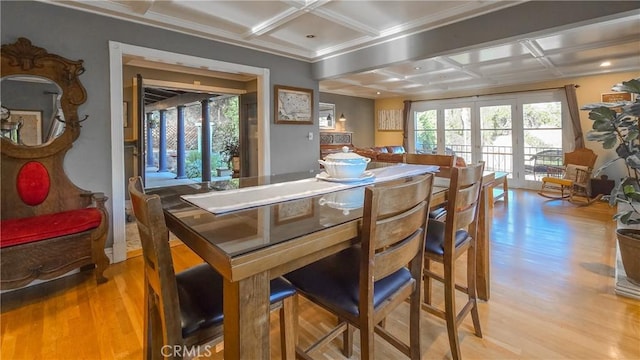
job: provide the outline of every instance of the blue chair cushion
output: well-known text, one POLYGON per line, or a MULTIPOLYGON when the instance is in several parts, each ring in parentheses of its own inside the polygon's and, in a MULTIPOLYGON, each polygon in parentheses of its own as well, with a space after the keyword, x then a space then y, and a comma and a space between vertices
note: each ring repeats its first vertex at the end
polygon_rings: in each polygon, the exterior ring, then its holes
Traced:
MULTIPOLYGON (((182 331, 183 337, 187 337, 202 329, 221 323, 223 319, 223 277, 207 264, 201 264, 176 274, 176 278, 180 308, 182 331)), ((283 279, 277 278, 270 282, 271 289, 270 302, 275 303, 295 293, 295 288, 283 279)))
MULTIPOLYGON (((359 246, 355 246, 289 273, 283 276, 288 280, 301 292, 313 301, 325 304, 330 308, 341 309, 351 314, 358 315, 359 289, 359 273, 361 250, 359 246)), ((374 309, 404 285, 411 280, 411 275, 408 269, 402 268, 394 273, 374 283, 374 309)))
MULTIPOLYGON (((425 251, 436 254, 440 255, 444 255, 444 243, 446 222, 434 220, 429 218, 427 230, 427 234, 425 246, 425 251)), ((456 247, 466 240, 469 236, 468 232, 464 230, 457 230, 455 236, 455 245, 456 247)))
POLYGON ((444 222, 446 218, 447 212, 446 208, 442 207, 439 207, 429 212, 429 219, 439 220, 444 222))

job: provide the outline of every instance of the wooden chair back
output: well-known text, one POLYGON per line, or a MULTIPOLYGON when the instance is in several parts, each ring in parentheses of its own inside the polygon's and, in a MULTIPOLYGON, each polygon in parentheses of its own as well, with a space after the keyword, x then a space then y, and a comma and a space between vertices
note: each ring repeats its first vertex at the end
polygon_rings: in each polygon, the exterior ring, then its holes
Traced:
POLYGON ((461 168, 453 168, 448 193, 447 218, 446 223, 444 248, 445 254, 455 254, 455 234, 457 230, 468 227, 468 232, 471 238, 477 238, 477 227, 480 198, 482 185, 482 179, 484 168, 484 163, 481 163, 461 168))
POLYGON ((570 164, 582 166, 586 166, 590 168, 593 168, 597 159, 597 155, 595 154, 593 150, 586 148, 579 148, 572 152, 565 153, 564 158, 564 165, 566 166, 570 164))
MULTIPOLYGON (((399 183, 393 182, 366 188, 361 242, 362 256, 360 267, 360 302, 359 307, 360 329, 372 329, 400 302, 413 294, 411 307, 415 307, 410 320, 419 322, 421 281, 427 221, 427 214, 429 210, 434 175, 427 174, 399 183), (374 282, 387 276, 408 265, 414 280, 398 291, 398 295, 390 296, 396 301, 389 301, 387 306, 382 306, 380 310, 373 307, 374 282)), ((369 344, 362 344, 362 354, 373 354, 373 341, 369 344)), ((411 349, 405 346, 403 352, 409 356, 417 350, 418 357, 420 349, 411 349)), ((411 345, 419 344, 415 338, 416 334, 411 334, 411 345)))
POLYGON ((417 154, 409 153, 405 155, 405 163, 411 164, 432 165, 436 165, 440 167, 440 171, 435 175, 438 177, 450 177, 451 168, 455 167, 456 159, 455 155, 427 154, 417 154))
POLYGON ((144 191, 141 177, 129 178, 128 188, 133 210, 136 220, 143 251, 145 282, 145 302, 154 309, 149 316, 160 316, 155 319, 145 319, 145 330, 144 334, 148 334, 147 327, 152 325, 156 331, 160 326, 162 333, 163 344, 144 344, 152 346, 175 345, 183 344, 178 293, 176 280, 170 248, 168 231, 165 221, 161 201, 159 195, 147 195, 144 191))

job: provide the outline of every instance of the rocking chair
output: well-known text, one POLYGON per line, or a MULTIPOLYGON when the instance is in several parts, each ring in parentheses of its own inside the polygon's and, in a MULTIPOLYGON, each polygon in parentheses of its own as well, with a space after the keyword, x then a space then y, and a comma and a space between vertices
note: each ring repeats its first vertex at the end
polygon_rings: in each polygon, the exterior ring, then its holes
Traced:
POLYGON ((568 198, 569 202, 580 205, 588 205, 599 199, 600 196, 592 199, 590 197, 590 180, 593 167, 598 156, 590 149, 585 148, 581 148, 571 152, 564 154, 563 166, 561 173, 562 177, 547 176, 542 179, 542 186, 539 195, 553 199, 564 199, 568 198), (583 198, 586 200, 580 200, 577 198, 583 198))

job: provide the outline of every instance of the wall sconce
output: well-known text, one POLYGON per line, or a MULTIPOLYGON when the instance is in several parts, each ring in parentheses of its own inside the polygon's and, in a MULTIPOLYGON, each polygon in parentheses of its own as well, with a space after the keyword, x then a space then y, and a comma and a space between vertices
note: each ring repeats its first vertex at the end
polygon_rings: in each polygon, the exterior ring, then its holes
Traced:
POLYGON ((346 121, 346 119, 343 113, 342 113, 339 119, 339 121, 344 122, 346 121))

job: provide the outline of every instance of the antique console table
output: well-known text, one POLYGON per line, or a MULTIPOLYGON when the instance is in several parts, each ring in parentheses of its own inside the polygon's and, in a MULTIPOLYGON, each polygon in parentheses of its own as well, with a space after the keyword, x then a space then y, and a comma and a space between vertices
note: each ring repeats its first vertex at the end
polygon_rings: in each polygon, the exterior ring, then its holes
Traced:
POLYGON ((353 150, 352 137, 353 133, 344 131, 340 132, 330 132, 320 132, 320 158, 324 159, 327 155, 333 153, 341 151, 342 147, 346 146, 353 150))

